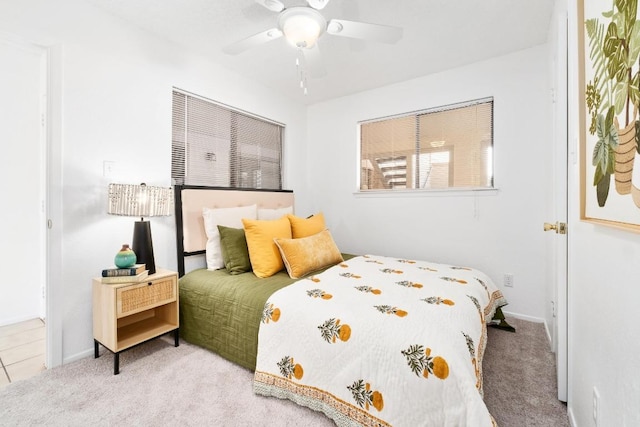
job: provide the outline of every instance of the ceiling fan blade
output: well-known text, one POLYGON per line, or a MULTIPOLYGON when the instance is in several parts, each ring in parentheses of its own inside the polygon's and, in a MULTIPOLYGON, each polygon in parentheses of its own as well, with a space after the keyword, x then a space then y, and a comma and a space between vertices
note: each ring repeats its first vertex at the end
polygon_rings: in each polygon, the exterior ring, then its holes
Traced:
POLYGON ((278 28, 273 28, 256 34, 227 46, 223 48, 223 51, 228 54, 235 55, 264 43, 280 38, 283 34, 278 28))
POLYGON ((398 41, 402 38, 403 30, 402 28, 377 24, 366 23, 346 20, 333 19, 328 22, 327 33, 334 35, 380 42, 385 43, 394 43, 398 41))
POLYGON ((283 10, 284 9, 284 5, 281 1, 277 0, 255 0, 255 2, 274 12, 279 12, 283 10))
POLYGON ((327 71, 323 63, 321 53, 317 43, 312 48, 308 49, 302 49, 304 54, 305 60, 308 66, 309 70, 309 75, 313 78, 319 78, 323 77, 327 75, 327 71))
POLYGON ((307 3, 313 8, 319 10, 323 9, 329 2, 331 0, 307 0, 307 3))

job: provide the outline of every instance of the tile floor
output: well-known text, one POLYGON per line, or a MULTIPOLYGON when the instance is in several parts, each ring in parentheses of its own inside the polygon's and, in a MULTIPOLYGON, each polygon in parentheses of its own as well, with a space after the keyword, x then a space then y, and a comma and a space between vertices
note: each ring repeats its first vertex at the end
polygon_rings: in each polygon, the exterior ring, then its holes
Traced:
POLYGON ((36 375, 45 369, 45 323, 40 319, 33 319, 22 322, 4 326, 0 326, 0 387, 6 386, 10 383, 36 375))

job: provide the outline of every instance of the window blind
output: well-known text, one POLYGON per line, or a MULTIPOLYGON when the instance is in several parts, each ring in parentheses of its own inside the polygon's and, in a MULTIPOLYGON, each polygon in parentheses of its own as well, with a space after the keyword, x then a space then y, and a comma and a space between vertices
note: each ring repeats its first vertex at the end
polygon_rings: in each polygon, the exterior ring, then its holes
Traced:
POLYGON ((493 188, 493 98, 478 100, 369 121, 360 122, 360 190, 434 189, 467 188, 493 188))
POLYGON ((244 188, 282 189, 282 150, 284 126, 279 124, 182 91, 173 90, 172 138, 172 179, 175 184, 244 188))

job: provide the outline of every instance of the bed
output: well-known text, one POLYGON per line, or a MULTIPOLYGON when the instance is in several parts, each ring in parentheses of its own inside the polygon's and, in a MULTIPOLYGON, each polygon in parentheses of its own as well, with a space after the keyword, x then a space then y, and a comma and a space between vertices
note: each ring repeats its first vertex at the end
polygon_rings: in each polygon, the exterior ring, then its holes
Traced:
MULTIPOLYGON (((293 193, 183 186, 175 186, 180 303, 180 332, 184 340, 211 350, 231 361, 254 372, 254 393, 286 399, 324 413, 341 426, 434 425, 441 426, 456 425, 491 426, 496 424, 482 400, 482 361, 487 337, 486 324, 506 301, 488 276, 472 267, 377 255, 356 255, 340 253, 339 260, 301 276, 297 274, 290 255, 280 248, 286 268, 261 279, 257 275, 259 270, 230 274, 228 269, 210 270, 206 247, 210 240, 203 215, 203 208, 224 209, 252 205, 277 214, 290 210, 288 216, 293 219, 293 193)), ((283 243, 300 245, 310 239, 320 239, 318 233, 308 237, 275 240, 283 243)))

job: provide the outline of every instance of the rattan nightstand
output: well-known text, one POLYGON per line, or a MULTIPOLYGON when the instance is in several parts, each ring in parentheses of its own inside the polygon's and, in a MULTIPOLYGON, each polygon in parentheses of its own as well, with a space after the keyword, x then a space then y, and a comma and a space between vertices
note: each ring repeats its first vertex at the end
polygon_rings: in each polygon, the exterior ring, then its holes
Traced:
POLYGON ((179 347, 179 316, 178 273, 173 271, 158 269, 156 273, 147 277, 143 282, 115 284, 103 284, 100 278, 93 279, 93 319, 94 357, 99 358, 99 344, 114 353, 114 375, 119 373, 119 353, 123 351, 165 334, 173 332, 174 336, 174 345, 179 347))

